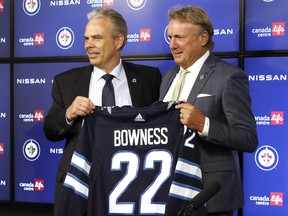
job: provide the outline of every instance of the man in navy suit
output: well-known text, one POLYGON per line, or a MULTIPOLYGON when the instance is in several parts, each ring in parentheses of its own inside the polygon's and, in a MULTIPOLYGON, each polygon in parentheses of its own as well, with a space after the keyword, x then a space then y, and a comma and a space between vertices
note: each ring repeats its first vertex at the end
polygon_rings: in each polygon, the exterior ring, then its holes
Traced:
POLYGON ((175 108, 180 109, 180 121, 189 128, 196 130, 201 138, 200 155, 200 163, 202 171, 204 187, 217 180, 221 186, 221 190, 207 202, 207 210, 209 216, 232 216, 235 210, 243 207, 243 196, 238 153, 241 152, 253 152, 257 147, 258 141, 254 116, 251 110, 251 102, 248 79, 244 71, 239 68, 234 67, 219 59, 211 53, 214 46, 212 38, 214 32, 213 26, 207 13, 202 8, 192 6, 176 8, 169 11, 168 37, 170 38, 170 49, 177 66, 170 69, 165 73, 160 89, 160 100, 168 101, 171 100, 185 100, 175 108), (186 75, 182 84, 182 90, 178 98, 172 98, 173 92, 182 70, 189 70, 186 75))
POLYGON ((159 96, 159 89, 162 76, 158 68, 134 64, 122 61, 120 55, 121 49, 125 46, 127 39, 127 26, 125 21, 121 14, 111 9, 102 8, 91 12, 87 15, 89 20, 84 33, 85 47, 91 65, 84 67, 72 69, 56 76, 53 83, 52 92, 53 103, 45 119, 44 127, 44 131, 47 138, 52 141, 58 141, 66 139, 63 155, 57 173, 54 209, 57 208, 59 194, 61 190, 73 152, 75 148, 83 117, 88 115, 93 112, 95 106, 102 106, 102 89, 106 81, 101 77, 106 74, 112 74, 114 77, 112 81, 114 87, 115 101, 116 106, 131 105, 137 107, 142 107, 147 106, 158 100, 159 96))

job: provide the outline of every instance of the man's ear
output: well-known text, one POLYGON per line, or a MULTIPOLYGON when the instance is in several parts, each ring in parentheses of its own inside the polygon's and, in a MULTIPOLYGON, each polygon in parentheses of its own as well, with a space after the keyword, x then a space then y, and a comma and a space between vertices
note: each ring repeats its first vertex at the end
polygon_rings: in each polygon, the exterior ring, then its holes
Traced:
POLYGON ((124 36, 121 34, 120 34, 116 37, 115 41, 117 49, 118 50, 119 49, 120 50, 124 43, 124 36))
POLYGON ((201 34, 200 36, 201 40, 201 46, 203 46, 203 47, 207 45, 209 39, 209 35, 207 31, 205 29, 201 34))

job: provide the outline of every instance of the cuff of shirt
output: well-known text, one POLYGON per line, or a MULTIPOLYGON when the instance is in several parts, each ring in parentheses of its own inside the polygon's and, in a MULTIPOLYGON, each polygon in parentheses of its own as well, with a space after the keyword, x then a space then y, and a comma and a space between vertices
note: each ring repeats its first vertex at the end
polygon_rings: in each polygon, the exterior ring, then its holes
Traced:
POLYGON ((200 136, 201 137, 208 137, 209 129, 210 125, 210 121, 208 117, 205 117, 204 127, 202 133, 198 132, 198 133, 200 136))
MULTIPOLYGON (((66 113, 65 113, 65 120, 66 120, 67 125, 69 125, 72 126, 73 125, 74 121, 69 122, 66 116, 66 113)), ((67 112, 67 111, 66 111, 67 112)))

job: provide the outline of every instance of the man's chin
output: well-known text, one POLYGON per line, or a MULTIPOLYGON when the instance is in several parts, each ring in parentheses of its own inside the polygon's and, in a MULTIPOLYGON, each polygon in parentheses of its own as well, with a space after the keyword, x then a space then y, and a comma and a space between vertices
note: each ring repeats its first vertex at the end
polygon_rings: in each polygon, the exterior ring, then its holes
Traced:
POLYGON ((100 63, 94 59, 89 58, 90 62, 90 64, 94 65, 95 66, 96 66, 100 63))
POLYGON ((88 56, 88 57, 91 63, 92 62, 98 62, 99 60, 98 56, 88 56))
POLYGON ((176 64, 180 64, 181 62, 180 58, 178 58, 174 56, 174 61, 176 64))

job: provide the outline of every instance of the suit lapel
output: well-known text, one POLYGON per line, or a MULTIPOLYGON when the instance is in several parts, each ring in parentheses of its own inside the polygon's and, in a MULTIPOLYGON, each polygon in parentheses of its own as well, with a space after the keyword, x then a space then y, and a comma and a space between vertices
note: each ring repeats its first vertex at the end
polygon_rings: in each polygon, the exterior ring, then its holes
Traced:
POLYGON ((89 92, 89 88, 91 76, 91 74, 93 70, 93 66, 91 65, 88 66, 83 68, 79 71, 75 77, 74 84, 75 82, 74 89, 74 93, 78 96, 83 96, 88 97, 89 92))
POLYGON ((124 62, 122 62, 127 79, 130 95, 131 95, 132 105, 138 107, 141 102, 141 97, 138 96, 141 95, 142 90, 141 92, 143 82, 142 78, 139 73, 133 66, 133 65, 123 61, 124 62))
POLYGON ((194 104, 195 100, 196 100, 197 96, 201 91, 203 87, 208 80, 211 75, 214 71, 212 68, 215 66, 215 56, 210 54, 210 55, 204 63, 197 77, 192 89, 190 93, 187 101, 192 104, 194 104))
POLYGON ((161 81, 163 82, 161 85, 159 100, 163 101, 165 96, 167 93, 176 75, 180 68, 178 65, 176 66, 175 66, 166 72, 165 77, 166 75, 165 80, 161 81))

